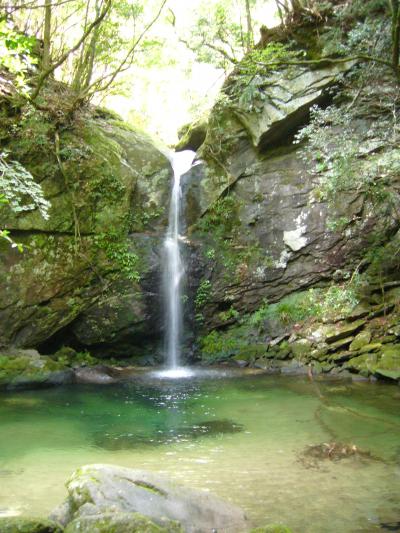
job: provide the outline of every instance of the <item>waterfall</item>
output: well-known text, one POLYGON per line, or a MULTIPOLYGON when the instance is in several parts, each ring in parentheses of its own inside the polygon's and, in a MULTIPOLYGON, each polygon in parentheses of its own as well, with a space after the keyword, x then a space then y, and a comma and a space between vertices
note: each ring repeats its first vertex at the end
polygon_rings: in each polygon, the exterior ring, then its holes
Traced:
POLYGON ((191 167, 195 156, 194 152, 188 150, 172 154, 171 163, 174 174, 174 179, 171 196, 168 227, 164 243, 164 255, 163 292, 165 300, 166 351, 166 361, 168 369, 172 371, 179 369, 181 361, 182 324, 182 286, 185 270, 181 252, 181 201, 182 197, 181 186, 181 176, 187 172, 191 167))

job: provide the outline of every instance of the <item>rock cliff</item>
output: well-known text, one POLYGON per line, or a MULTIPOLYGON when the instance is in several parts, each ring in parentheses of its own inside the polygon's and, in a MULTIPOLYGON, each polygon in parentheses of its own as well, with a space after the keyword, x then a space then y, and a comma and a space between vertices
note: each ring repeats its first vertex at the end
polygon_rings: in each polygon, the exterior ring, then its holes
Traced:
POLYGON ((397 256, 400 222, 398 215, 400 178, 398 146, 393 136, 397 127, 388 110, 398 108, 397 84, 392 75, 376 66, 366 67, 353 61, 337 61, 333 59, 281 67, 273 72, 260 72, 251 102, 235 97, 243 88, 240 72, 232 75, 210 116, 206 136, 198 154, 203 163, 185 177, 186 211, 196 264, 203 263, 194 300, 200 352, 205 360, 214 361, 235 358, 242 364, 257 364, 267 369, 273 365, 265 360, 297 358, 321 370, 320 361, 325 361, 324 372, 335 367, 333 352, 345 352, 359 330, 354 330, 341 345, 326 347, 331 342, 324 335, 317 341, 310 335, 320 321, 330 321, 334 329, 340 329, 346 319, 356 320, 360 315, 350 313, 358 305, 359 314, 374 321, 378 315, 386 317, 381 324, 368 321, 364 325, 379 345, 363 352, 335 356, 339 364, 366 353, 375 361, 368 366, 349 362, 345 368, 371 375, 379 368, 385 341, 397 359, 390 362, 393 377, 400 377, 400 352, 396 335, 381 341, 398 322, 398 302, 393 292, 398 280, 397 256), (300 355, 291 345, 298 339, 308 344, 300 355), (368 88, 364 83, 368 70, 368 88), (283 341, 281 353, 276 347, 283 341), (314 348, 318 356, 309 356, 314 348))
POLYGON ((109 112, 90 108, 69 124, 60 125, 47 113, 28 107, 13 110, 9 101, 3 97, 1 134, 3 148, 8 154, 8 159, 18 161, 33 175, 51 204, 48 221, 44 219, 37 210, 14 213, 4 205, 0 215, 0 226, 8 230, 15 241, 24 246, 23 253, 3 242, 0 263, 2 294, 0 314, 0 345, 4 347, 11 345, 21 348, 40 346, 45 352, 52 351, 64 343, 89 348, 98 354, 129 356, 144 352, 146 344, 156 345, 160 333, 158 280, 159 276, 159 243, 166 224, 170 182, 172 173, 168 159, 145 134, 135 131, 109 112))

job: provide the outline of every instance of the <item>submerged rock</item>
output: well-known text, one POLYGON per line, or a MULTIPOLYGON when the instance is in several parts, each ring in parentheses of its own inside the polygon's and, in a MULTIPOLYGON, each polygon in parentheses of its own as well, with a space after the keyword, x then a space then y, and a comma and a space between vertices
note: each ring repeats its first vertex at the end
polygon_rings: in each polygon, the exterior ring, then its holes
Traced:
POLYGON ((329 442, 316 445, 308 446, 303 453, 303 457, 318 460, 325 460, 338 461, 345 458, 354 457, 370 459, 374 459, 370 452, 361 450, 355 444, 347 444, 335 442, 329 442))
MULTIPOLYGON (((186 533, 208 533, 213 530, 229 533, 243 533, 250 527, 242 510, 208 493, 184 487, 154 473, 108 465, 87 465, 77 470, 67 483, 68 497, 62 509, 54 512, 52 516, 58 518, 64 525, 71 523, 67 528, 67 532, 81 531, 75 526, 81 519, 85 525, 91 520, 95 523, 96 517, 101 521, 105 514, 114 516, 115 521, 122 523, 127 519, 126 513, 139 513, 165 528, 165 520, 177 521, 186 533)), ((149 528, 150 533, 158 530, 149 528)), ((174 528, 170 531, 180 531, 174 528)), ((99 532, 106 531, 99 528, 99 532)), ((132 531, 124 529, 120 531, 132 531)))
POLYGON ((137 433, 133 432, 128 434, 106 433, 102 432, 94 435, 94 441, 95 445, 101 448, 109 450, 120 450, 141 448, 168 444, 185 440, 192 440, 204 437, 208 437, 216 435, 237 433, 243 431, 243 426, 227 419, 213 420, 203 421, 193 425, 180 427, 173 430, 167 428, 163 431, 159 428, 153 433, 149 434, 137 433))
POLYGON ((86 367, 78 368, 74 370, 75 383, 100 384, 110 384, 118 382, 115 376, 112 375, 112 369, 104 365, 100 365, 93 367, 86 367))

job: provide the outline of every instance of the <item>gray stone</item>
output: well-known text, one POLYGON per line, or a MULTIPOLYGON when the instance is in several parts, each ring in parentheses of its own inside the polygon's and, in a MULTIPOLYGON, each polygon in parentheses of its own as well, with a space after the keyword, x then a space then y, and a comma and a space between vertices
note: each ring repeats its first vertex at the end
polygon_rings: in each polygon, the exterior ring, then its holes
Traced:
POLYGON ((240 112, 241 119, 251 137, 254 146, 258 147, 275 142, 280 138, 283 132, 293 128, 305 119, 309 108, 323 99, 325 91, 338 80, 338 76, 349 70, 356 63, 350 62, 313 70, 301 67, 294 70, 286 69, 269 76, 268 96, 261 111, 253 113, 240 112))
POLYGON ((110 368, 105 366, 98 366, 94 367, 86 367, 76 368, 74 371, 74 379, 76 383, 101 384, 109 384, 116 383, 118 380, 114 376, 110 375, 110 368))
POLYGON ((67 483, 68 496, 67 504, 74 521, 87 517, 96 516, 106 513, 140 513, 156 523, 162 526, 165 519, 179 522, 186 533, 208 533, 213 530, 223 531, 227 533, 242 533, 248 530, 249 526, 245 516, 241 510, 206 492, 183 487, 163 477, 153 473, 108 465, 87 465, 77 470, 67 483))

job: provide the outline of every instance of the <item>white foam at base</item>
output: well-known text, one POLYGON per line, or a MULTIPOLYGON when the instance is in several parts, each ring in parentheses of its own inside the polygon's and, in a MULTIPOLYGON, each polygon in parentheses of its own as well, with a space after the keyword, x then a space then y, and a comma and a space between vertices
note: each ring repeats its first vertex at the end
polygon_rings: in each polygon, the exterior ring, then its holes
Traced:
POLYGON ((175 367, 177 368, 172 368, 151 373, 152 377, 163 379, 175 379, 188 378, 194 376, 195 372, 191 369, 184 367, 175 367))

